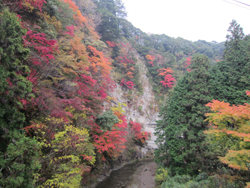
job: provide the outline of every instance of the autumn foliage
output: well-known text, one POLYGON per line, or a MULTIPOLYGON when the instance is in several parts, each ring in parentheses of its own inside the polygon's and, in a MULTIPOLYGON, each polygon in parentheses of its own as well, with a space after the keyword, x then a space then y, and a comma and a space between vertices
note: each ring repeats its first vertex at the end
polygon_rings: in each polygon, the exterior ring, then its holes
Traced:
POLYGON ((117 157, 125 148, 126 150, 126 138, 125 138, 127 133, 126 128, 127 130, 127 123, 126 116, 122 113, 124 113, 124 111, 121 104, 119 104, 118 107, 113 107, 112 110, 114 114, 119 120, 119 122, 113 125, 111 129, 112 130, 102 130, 96 123, 92 123, 91 134, 93 138, 93 144, 96 148, 98 153, 102 154, 102 160, 105 161, 105 156, 113 157, 117 157))
POLYGON ((172 74, 174 71, 170 68, 162 68, 156 71, 161 73, 157 74, 160 76, 164 76, 164 80, 159 82, 162 84, 166 89, 166 87, 171 88, 172 88, 175 81, 175 79, 172 75, 172 74))
POLYGON ((161 84, 165 87, 172 88, 173 86, 174 81, 175 83, 175 79, 171 74, 167 74, 166 76, 165 74, 164 81, 160 81, 161 84))
POLYGON ((110 48, 112 48, 116 46, 115 42, 111 41, 106 41, 106 42, 110 48))
POLYGON ((40 12, 42 12, 42 8, 45 2, 46 4, 46 1, 44 0, 34 0, 36 1, 32 0, 22 0, 24 1, 20 0, 18 5, 20 5, 18 6, 22 8, 25 7, 27 9, 31 9, 31 10, 35 8, 38 9, 39 9, 40 12))
POLYGON ((191 72, 191 68, 190 70, 189 67, 191 64, 191 57, 188 57, 185 62, 184 67, 186 68, 188 72, 191 72))
MULTIPOLYGON (((121 116, 120 118, 120 122, 119 123, 114 125, 111 131, 107 130, 105 131, 101 130, 99 126, 95 124, 92 128, 91 131, 92 136, 94 140, 93 146, 94 144, 95 148, 96 146, 97 152, 102 154, 105 152, 110 157, 116 157, 127 147, 125 146, 126 140, 124 137, 125 137, 126 133, 125 128, 126 130, 127 125, 126 121, 125 116, 121 116)), ((105 160, 105 158, 103 155, 102 159, 105 160)))
POLYGON ((27 31, 26 35, 24 37, 23 35, 24 42, 24 46, 26 47, 30 47, 28 48, 33 49, 36 51, 37 55, 32 57, 32 62, 35 66, 36 65, 44 66, 44 63, 48 64, 50 60, 54 59, 54 54, 57 49, 56 43, 58 42, 55 40, 49 40, 47 39, 45 34, 43 33, 37 33, 33 31, 27 31))
POLYGON ((155 56, 151 55, 146 55, 146 58, 151 66, 154 66, 154 63, 153 63, 155 59, 155 56))
POLYGON ((207 104, 206 106, 210 107, 213 112, 206 114, 210 123, 210 129, 204 132, 209 135, 213 135, 217 140, 222 140, 225 136, 230 138, 235 139, 235 145, 231 146, 228 150, 227 154, 223 157, 219 157, 220 161, 228 165, 229 167, 240 170, 249 170, 248 164, 250 163, 250 152, 249 148, 250 138, 250 128, 249 124, 250 120, 250 104, 238 105, 230 105, 229 103, 221 102, 217 100, 213 100, 212 102, 207 104))
POLYGON ((146 140, 150 139, 149 138, 151 133, 146 131, 142 131, 142 129, 141 124, 135 121, 130 121, 130 125, 133 127, 131 128, 134 135, 134 137, 135 141, 139 143, 140 144, 144 144, 146 140))
POLYGON ((126 87, 130 89, 134 89, 132 88, 136 85, 131 81, 125 81, 123 78, 121 81, 121 85, 126 87))
MULTIPOLYGON (((33 144, 40 146, 33 149, 38 157, 36 160, 37 165, 33 165, 37 172, 30 170, 27 174, 29 173, 32 180, 30 185, 21 185, 21 182, 18 187, 36 187, 31 183, 36 181, 37 185, 44 187, 80 187, 82 175, 90 172, 91 166, 95 164, 96 155, 102 155, 104 153, 112 158, 118 156, 125 147, 126 119, 124 115, 116 115, 120 119, 119 123, 113 125, 112 129, 107 131, 102 131, 93 121, 103 110, 102 104, 107 96, 107 91, 114 87, 114 81, 110 78, 111 64, 108 57, 101 51, 96 49, 96 44, 100 43, 99 37, 93 27, 92 21, 84 16, 74 2, 70 0, 55 1, 46 4, 47 11, 52 10, 55 12, 47 12, 43 11, 45 0, 28 0, 16 1, 3 1, 3 6, 9 6, 10 10, 15 11, 20 11, 18 17, 13 13, 15 19, 18 25, 14 25, 12 34, 20 33, 18 42, 20 42, 17 53, 17 57, 22 57, 16 62, 10 61, 11 64, 16 66, 13 78, 18 77, 20 88, 26 88, 27 92, 19 91, 20 93, 11 88, 16 86, 13 79, 6 77, 6 86, 9 88, 7 92, 13 93, 12 90, 16 93, 18 106, 17 111, 22 110, 19 122, 19 128, 13 131, 19 133, 24 132, 23 137, 32 140, 33 144), (40 20, 34 23, 32 19, 28 20, 23 18, 26 14, 40 20), (88 37, 88 45, 83 42, 88 37)), ((9 174, 5 173, 3 179, 8 180, 9 174)), ((1 8, 0 18, 2 23, 2 16, 7 10, 3 13, 1 8)), ((17 173, 13 178, 19 178, 17 173)), ((20 153, 20 156, 26 154, 20 153)), ((2 46, 0 43, 0 50, 2 46)))

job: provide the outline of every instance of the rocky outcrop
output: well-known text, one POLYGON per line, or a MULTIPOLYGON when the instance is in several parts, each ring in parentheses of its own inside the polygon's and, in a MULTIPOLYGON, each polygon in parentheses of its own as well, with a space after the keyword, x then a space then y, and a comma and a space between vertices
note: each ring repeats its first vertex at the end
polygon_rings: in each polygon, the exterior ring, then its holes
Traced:
POLYGON ((147 70, 144 60, 137 54, 134 55, 137 59, 137 66, 139 66, 140 75, 140 79, 142 83, 143 87, 143 93, 139 93, 136 89, 130 90, 121 86, 120 84, 116 83, 116 87, 113 92, 109 93, 109 97, 110 96, 115 99, 113 101, 113 107, 119 103, 123 103, 127 105, 122 107, 124 108, 128 123, 130 120, 139 122, 142 126, 145 131, 151 132, 151 136, 147 142, 146 149, 143 153, 147 152, 149 150, 156 148, 155 140, 156 138, 154 132, 156 125, 155 121, 158 119, 158 107, 156 102, 151 84, 146 74, 147 70))

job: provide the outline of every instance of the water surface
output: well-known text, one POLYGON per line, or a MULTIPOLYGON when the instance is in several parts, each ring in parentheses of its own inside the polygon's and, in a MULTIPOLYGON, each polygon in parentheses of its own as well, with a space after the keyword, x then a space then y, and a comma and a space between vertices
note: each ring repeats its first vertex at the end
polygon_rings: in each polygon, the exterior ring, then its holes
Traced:
POLYGON ((98 184, 97 184, 96 188, 133 188, 138 186, 133 186, 137 183, 135 181, 136 174, 134 173, 138 173, 137 169, 143 165, 150 163, 154 160, 151 159, 149 160, 145 160, 131 163, 126 165, 120 169, 112 171, 111 175, 106 179, 98 184))

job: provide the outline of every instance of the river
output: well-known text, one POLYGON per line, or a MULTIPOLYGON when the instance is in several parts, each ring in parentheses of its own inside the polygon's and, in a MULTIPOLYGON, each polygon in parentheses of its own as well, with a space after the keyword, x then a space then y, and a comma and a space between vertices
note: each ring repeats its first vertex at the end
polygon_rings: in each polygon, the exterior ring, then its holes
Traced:
POLYGON ((128 164, 117 170, 113 170, 109 177, 98 184, 97 184, 96 188, 154 188, 155 186, 155 180, 154 182, 155 175, 155 171, 157 166, 153 160, 154 159, 146 159, 139 161, 128 164))

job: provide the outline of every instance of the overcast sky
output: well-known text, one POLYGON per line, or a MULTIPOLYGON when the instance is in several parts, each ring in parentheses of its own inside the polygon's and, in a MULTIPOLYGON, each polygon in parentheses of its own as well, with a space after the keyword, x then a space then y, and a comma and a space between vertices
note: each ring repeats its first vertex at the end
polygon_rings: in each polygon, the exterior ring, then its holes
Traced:
MULTIPOLYGON (((230 23, 234 18, 241 26, 245 34, 250 34, 250 7, 238 4, 232 0, 122 0, 125 6, 128 15, 127 20, 131 22, 136 27, 147 33, 164 34, 174 38, 181 37, 188 40, 194 41, 201 40, 205 40, 209 42, 214 41, 220 42, 225 41, 225 37, 230 23)), ((237 0, 245 3, 250 4, 250 0, 237 0)))

